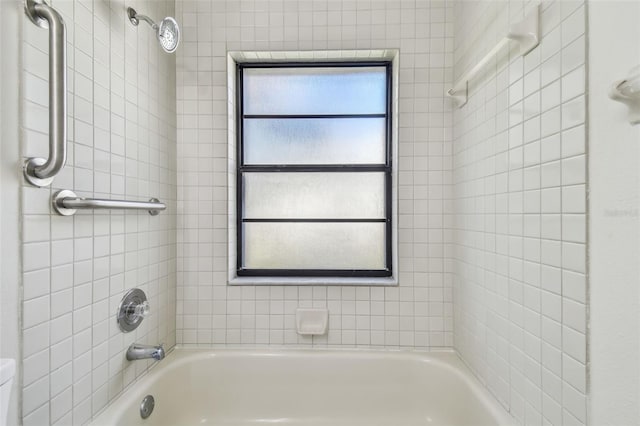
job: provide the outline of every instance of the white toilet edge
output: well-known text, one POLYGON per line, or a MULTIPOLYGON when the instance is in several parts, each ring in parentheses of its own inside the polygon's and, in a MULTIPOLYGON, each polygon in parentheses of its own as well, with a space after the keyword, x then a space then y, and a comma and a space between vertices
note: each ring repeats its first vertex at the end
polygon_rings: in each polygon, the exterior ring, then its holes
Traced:
POLYGON ((12 380, 15 374, 15 359, 0 359, 0 386, 3 385, 9 381, 12 380))

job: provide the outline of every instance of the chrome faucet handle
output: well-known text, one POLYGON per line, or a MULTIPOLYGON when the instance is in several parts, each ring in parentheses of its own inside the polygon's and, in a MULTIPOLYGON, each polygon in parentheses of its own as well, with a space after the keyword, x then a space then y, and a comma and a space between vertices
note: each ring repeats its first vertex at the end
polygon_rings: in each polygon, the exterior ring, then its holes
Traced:
POLYGON ((150 313, 150 306, 149 302, 145 300, 141 303, 136 305, 132 303, 128 307, 128 314, 132 319, 136 320, 139 318, 143 318, 147 317, 150 313))
POLYGON ((118 309, 117 321, 120 327, 123 332, 129 332, 138 327, 144 318, 150 314, 150 305, 143 291, 139 289, 132 289, 126 293, 122 300, 118 309))

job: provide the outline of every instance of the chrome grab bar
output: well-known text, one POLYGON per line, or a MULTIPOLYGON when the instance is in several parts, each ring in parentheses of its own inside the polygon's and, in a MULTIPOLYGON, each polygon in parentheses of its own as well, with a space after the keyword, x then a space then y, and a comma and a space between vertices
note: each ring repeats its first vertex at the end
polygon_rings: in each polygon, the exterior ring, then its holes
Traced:
POLYGON ((67 190, 62 190, 55 193, 52 199, 52 205, 55 211, 62 215, 69 216, 75 214, 77 209, 118 209, 141 210, 147 210, 151 216, 159 215, 159 212, 166 209, 166 205, 154 197, 147 202, 122 200, 96 199, 78 197, 73 191, 67 190))
POLYGON ((26 180, 33 185, 40 187, 50 185, 54 178, 64 166, 66 161, 67 113, 67 87, 66 64, 66 27, 64 21, 59 13, 41 0, 25 0, 25 12, 32 22, 40 27, 49 29, 49 156, 47 160, 35 157, 28 159, 25 163, 23 169, 26 180))

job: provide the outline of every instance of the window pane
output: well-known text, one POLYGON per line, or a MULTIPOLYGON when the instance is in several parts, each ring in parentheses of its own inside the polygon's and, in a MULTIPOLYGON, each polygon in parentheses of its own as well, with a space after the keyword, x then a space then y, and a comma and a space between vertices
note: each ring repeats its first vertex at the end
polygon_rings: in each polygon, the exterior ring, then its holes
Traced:
POLYGON ((385 164, 385 118, 337 118, 335 119, 245 119, 243 128, 244 152, 244 164, 385 164))
POLYGON ((315 218, 336 218, 381 219, 385 218, 385 193, 384 172, 334 173, 312 173, 243 173, 244 207, 244 218, 264 219, 279 218, 296 218, 300 219, 315 218))
POLYGON ((278 115, 335 114, 384 114, 386 110, 386 67, 371 67, 263 68, 244 68, 243 75, 244 114, 278 115))
POLYGON ((385 269, 385 223, 244 223, 243 228, 243 267, 249 269, 336 269, 340 270, 361 269, 385 269))

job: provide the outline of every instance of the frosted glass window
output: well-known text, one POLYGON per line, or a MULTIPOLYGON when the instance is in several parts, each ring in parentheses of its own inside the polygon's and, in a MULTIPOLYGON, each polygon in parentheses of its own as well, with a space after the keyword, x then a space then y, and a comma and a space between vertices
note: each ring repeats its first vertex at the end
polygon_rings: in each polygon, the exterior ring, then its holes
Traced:
POLYGON ((345 64, 240 64, 238 70, 238 103, 237 224, 237 275, 242 276, 341 276, 379 277, 392 275, 391 254, 391 159, 390 62, 345 64))
POLYGON ((244 218, 249 219, 261 218, 265 219, 284 218, 297 219, 346 219, 385 219, 385 209, 384 172, 370 172, 368 173, 244 173, 244 189, 244 218))
POLYGON ((323 67, 287 68, 283 67, 271 68, 247 68, 243 73, 244 97, 244 113, 249 115, 348 114, 385 114, 387 102, 386 67, 323 67))
POLYGON ((385 131, 386 121, 384 117, 364 118, 306 119, 245 119, 243 128, 244 146, 244 164, 384 164, 386 153, 386 135, 385 131))
POLYGON ((372 270, 385 268, 385 228, 383 223, 245 223, 244 227, 245 235, 243 260, 245 268, 258 269, 314 269, 347 270, 353 269, 372 270))

